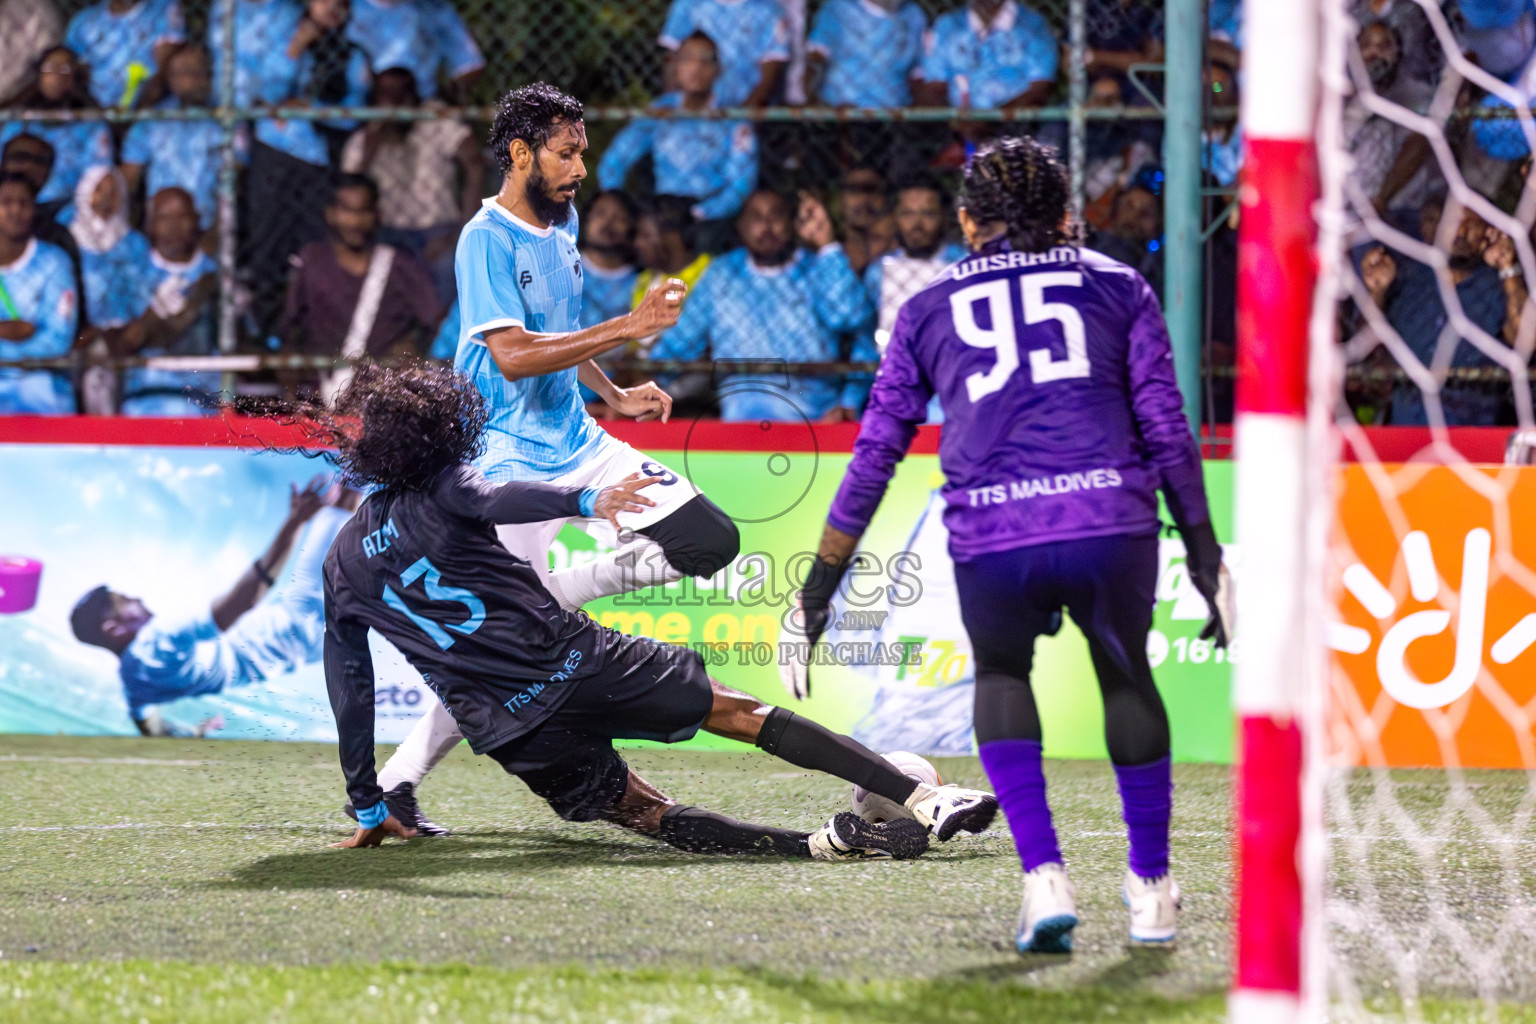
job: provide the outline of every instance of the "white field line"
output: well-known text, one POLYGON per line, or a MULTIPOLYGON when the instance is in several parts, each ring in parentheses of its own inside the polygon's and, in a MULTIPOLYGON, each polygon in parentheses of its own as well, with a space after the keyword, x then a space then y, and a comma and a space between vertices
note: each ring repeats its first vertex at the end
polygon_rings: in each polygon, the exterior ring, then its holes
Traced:
POLYGON ((30 755, 2 755, 0 762, 22 762, 68 764, 94 764, 124 766, 200 766, 222 765, 227 762, 212 760, 185 760, 129 757, 36 756, 30 755))

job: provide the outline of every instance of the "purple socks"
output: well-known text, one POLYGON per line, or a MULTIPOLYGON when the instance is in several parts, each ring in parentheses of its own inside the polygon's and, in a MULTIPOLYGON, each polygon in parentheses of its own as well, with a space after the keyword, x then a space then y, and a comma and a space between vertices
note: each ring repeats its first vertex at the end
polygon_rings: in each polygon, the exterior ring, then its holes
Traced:
MULTIPOLYGON (((980 745, 980 758, 1010 826, 1025 872, 1042 865, 1062 860, 1046 797, 1046 785, 1042 767, 1042 743, 1032 740, 1003 738, 980 745)), ((1129 867, 1138 877, 1152 879, 1168 873, 1172 786, 1171 757, 1167 757, 1143 765, 1114 766, 1129 837, 1129 867)))
POLYGON ((1159 760, 1140 765, 1114 767, 1122 800, 1123 816, 1127 826, 1129 839, 1129 866, 1138 877, 1150 879, 1160 877, 1168 872, 1169 850, 1169 829, 1172 800, 1171 756, 1165 756, 1159 760))
POLYGON ((1043 864, 1062 861, 1046 797, 1046 785, 1042 767, 1042 745, 1040 741, 1021 739, 1002 739, 980 744, 980 758, 1008 821, 1025 873, 1043 864))

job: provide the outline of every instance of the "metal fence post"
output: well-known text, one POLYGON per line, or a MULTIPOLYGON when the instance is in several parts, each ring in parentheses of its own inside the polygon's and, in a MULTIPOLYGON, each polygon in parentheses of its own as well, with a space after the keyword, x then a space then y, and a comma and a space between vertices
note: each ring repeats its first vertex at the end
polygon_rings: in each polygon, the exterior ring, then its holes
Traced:
POLYGON ((1069 147, 1068 163, 1071 210, 1074 220, 1081 223, 1086 200, 1085 192, 1087 75, 1086 70, 1086 0, 1069 0, 1069 38, 1068 97, 1069 119, 1068 127, 1069 147))
POLYGON ((1201 148, 1203 46, 1205 31, 1205 0, 1166 0, 1165 16, 1166 48, 1164 161, 1165 165, 1164 216, 1164 310, 1173 348, 1177 376, 1190 424, 1199 431, 1201 411, 1201 358, 1203 338, 1201 148))
MULTIPOLYGON (((219 116, 222 128, 217 215, 219 230, 218 258, 220 287, 219 292, 218 345, 221 353, 228 354, 235 352, 237 337, 237 313, 235 299, 236 275, 236 189, 237 159, 235 144, 237 98, 235 94, 236 30, 236 0, 219 0, 215 14, 223 23, 224 29, 221 40, 219 95, 219 116)), ((225 374, 221 389, 233 391, 233 375, 225 374)))

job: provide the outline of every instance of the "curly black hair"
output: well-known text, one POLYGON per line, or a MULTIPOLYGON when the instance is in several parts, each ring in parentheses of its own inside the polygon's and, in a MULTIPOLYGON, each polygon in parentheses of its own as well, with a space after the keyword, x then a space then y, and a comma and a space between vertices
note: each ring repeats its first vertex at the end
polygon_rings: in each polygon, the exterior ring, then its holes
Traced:
POLYGON ((280 399, 240 397, 227 407, 244 414, 267 417, 298 428, 310 443, 302 447, 266 445, 268 450, 323 459, 339 466, 348 485, 402 491, 420 491, 429 488, 444 470, 475 459, 484 452, 488 407, 473 382, 450 367, 418 363, 401 366, 359 365, 330 408, 316 398, 280 399))
POLYGON ((583 120, 583 107, 579 101, 555 87, 543 82, 536 82, 507 93, 498 106, 490 132, 489 143, 496 156, 499 168, 505 177, 511 170, 510 142, 520 138, 534 150, 546 144, 553 133, 562 126, 583 120))
POLYGON ((1028 137, 1006 137, 988 142, 979 147, 965 169, 960 204, 977 223, 1002 222, 1013 250, 1023 252, 1041 252, 1077 241, 1075 227, 1068 222, 1069 192, 1066 172, 1054 149, 1028 137))

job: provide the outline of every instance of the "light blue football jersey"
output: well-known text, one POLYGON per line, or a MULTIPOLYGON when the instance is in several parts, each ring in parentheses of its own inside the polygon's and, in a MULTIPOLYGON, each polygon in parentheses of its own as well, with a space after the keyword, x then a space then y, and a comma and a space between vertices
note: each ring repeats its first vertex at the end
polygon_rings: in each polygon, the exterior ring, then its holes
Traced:
POLYGON ((506 380, 483 341, 485 332, 516 325, 536 333, 569 333, 580 329, 583 277, 577 245, 578 225, 575 214, 565 225, 540 229, 513 215, 491 197, 462 230, 455 259, 461 326, 454 367, 474 380, 491 409, 486 453, 477 464, 493 483, 519 479, 550 480, 572 470, 592 454, 605 436, 581 402, 576 368, 514 381, 506 380))

